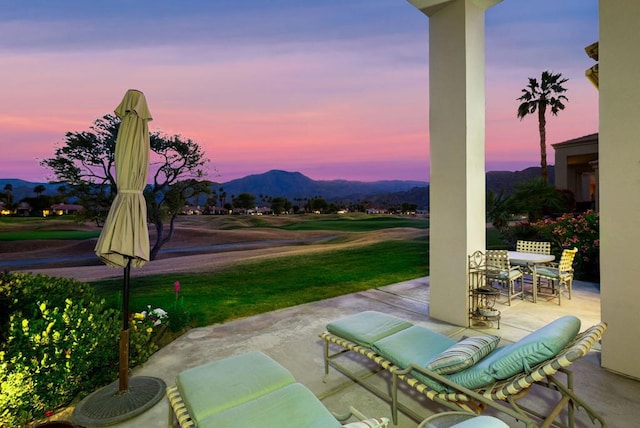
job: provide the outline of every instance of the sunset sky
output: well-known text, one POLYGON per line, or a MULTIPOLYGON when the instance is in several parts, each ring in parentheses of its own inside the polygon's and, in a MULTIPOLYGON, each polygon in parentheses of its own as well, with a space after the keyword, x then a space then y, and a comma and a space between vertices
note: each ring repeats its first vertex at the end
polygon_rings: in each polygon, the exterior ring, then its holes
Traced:
MULTIPOLYGON (((98 118, 113 112, 129 87, 144 91, 153 117, 149 129, 182 135, 199 143, 211 161, 207 179, 222 182, 275 169, 300 172, 315 180, 338 179, 369 181, 392 179, 428 181, 429 166, 428 93, 428 18, 405 0, 189 0, 181 1, 153 0, 96 2, 84 0, 0 0, 0 79, 2 87, 0 110, 0 177, 42 181, 55 178, 38 161, 52 156, 67 131, 85 131, 98 118)), ((584 52, 584 47, 598 40, 598 0, 505 0, 486 12, 486 150, 487 170, 516 170, 539 165, 537 118, 530 117, 521 122, 516 116, 519 96, 529 77, 538 77, 545 68, 567 77, 568 108, 556 117, 547 117, 548 163, 554 164, 551 144, 598 131, 598 92, 583 75, 594 63, 584 52)))

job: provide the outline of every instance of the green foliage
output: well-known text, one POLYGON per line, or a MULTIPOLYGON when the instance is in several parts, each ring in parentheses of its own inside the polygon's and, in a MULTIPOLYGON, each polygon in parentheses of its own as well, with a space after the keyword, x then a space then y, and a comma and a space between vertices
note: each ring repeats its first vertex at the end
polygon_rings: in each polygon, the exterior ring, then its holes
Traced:
POLYGON ((526 213, 530 222, 533 222, 553 213, 564 212, 567 210, 565 195, 561 192, 557 191, 553 185, 549 185, 542 178, 536 178, 525 183, 520 184, 516 186, 516 190, 509 198, 507 203, 510 211, 513 214, 526 213))
POLYGON ((328 203, 324 198, 320 197, 314 197, 308 201, 307 207, 307 211, 312 212, 318 211, 323 212, 328 211, 326 210, 330 207, 328 203))
MULTIPOLYGON (((91 286, 71 279, 19 273, 1 273, 0 278, 0 389, 0 426, 20 426, 28 421, 42 417, 45 412, 68 404, 76 395, 90 392, 117 378, 118 356, 118 331, 120 327, 120 314, 118 310, 105 308, 104 300, 100 299, 91 286)), ((156 348, 149 344, 150 336, 146 329, 130 330, 130 365, 136 365, 145 361, 156 348)))
POLYGON ((79 392, 93 390, 96 384, 103 384, 113 379, 114 374, 113 367, 117 360, 117 311, 103 309, 102 302, 88 285, 70 279, 52 278, 40 275, 16 274, 4 273, 0 278, 0 295, 3 316, 1 329, 3 340, 0 356, 0 408, 6 409, 0 417, 0 426, 16 426, 36 417, 41 417, 45 412, 67 404, 79 392))
POLYGON ((232 202, 234 207, 240 209, 248 210, 254 208, 256 205, 256 199, 254 195, 250 193, 244 192, 238 195, 237 197, 233 198, 232 202))
POLYGON ((270 202, 270 208, 273 213, 278 215, 287 212, 291 209, 292 205, 288 199, 284 197, 273 197, 270 202))
POLYGON ((189 327, 191 320, 191 316, 190 312, 185 309, 184 302, 184 297, 180 297, 179 299, 176 299, 173 305, 168 312, 169 316, 168 325, 170 331, 175 333, 180 332, 184 330, 189 327))
POLYGON ((510 216, 508 205, 508 198, 502 189, 499 194, 489 191, 486 196, 486 211, 487 220, 492 222, 492 224, 498 231, 503 231, 508 227, 508 223, 510 216))
POLYGON ((599 217, 597 212, 588 211, 580 215, 566 214, 555 220, 551 219, 542 220, 531 225, 541 239, 552 242, 552 250, 558 261, 563 249, 579 248, 574 261, 575 276, 580 279, 585 279, 599 281, 599 217))
POLYGON ((150 308, 146 311, 138 313, 134 313, 130 321, 130 336, 129 341, 130 353, 129 366, 135 366, 144 363, 153 353, 157 351, 159 347, 154 341, 154 337, 158 334, 160 329, 163 328, 162 321, 155 317, 150 308))
POLYGON ((517 240, 530 240, 528 241, 542 240, 539 236, 538 231, 533 227, 531 223, 527 222, 519 222, 505 230, 504 235, 508 244, 508 247, 515 248, 517 240))

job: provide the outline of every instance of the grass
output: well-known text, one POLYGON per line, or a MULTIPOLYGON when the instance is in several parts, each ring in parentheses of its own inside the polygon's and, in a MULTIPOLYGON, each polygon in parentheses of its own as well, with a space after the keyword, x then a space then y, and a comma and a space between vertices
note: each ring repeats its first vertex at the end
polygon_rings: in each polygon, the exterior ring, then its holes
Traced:
POLYGON ((497 229, 493 228, 487 228, 486 233, 486 243, 487 249, 503 249, 507 248, 507 243, 502 235, 497 229))
POLYGON ((423 218, 399 217, 389 217, 379 216, 366 218, 345 216, 345 217, 322 219, 314 219, 283 226, 282 229, 291 230, 324 230, 364 232, 391 228, 409 227, 423 229, 428 229, 429 223, 427 219, 423 218))
MULTIPOLYGON (((203 326, 360 291, 428 275, 428 238, 414 240, 390 241, 348 249, 272 259, 264 261, 245 262, 217 272, 192 274, 184 273, 136 277, 131 280, 130 311, 143 311, 149 306, 165 308, 169 313, 176 303, 173 285, 176 280, 181 282, 180 303, 190 314, 193 326, 203 326)), ((270 217, 246 216, 242 217, 224 216, 208 226, 226 229, 268 227, 290 230, 324 230, 362 232, 403 227, 428 229, 430 223, 426 218, 354 214, 329 216, 302 216, 270 217)), ((88 239, 97 237, 100 232, 66 229, 46 231, 47 221, 39 218, 40 226, 12 230, 6 223, 27 223, 22 219, 0 223, 10 228, 0 235, 0 240, 59 239, 88 239)), ((122 279, 93 282, 96 291, 114 306, 121 304, 122 279)), ((487 228, 487 248, 505 248, 503 237, 495 228, 487 228)))
MULTIPOLYGON (((175 281, 181 282, 180 301, 184 309, 191 314, 193 326, 203 326, 360 291, 428 275, 428 239, 407 241, 391 241, 355 248, 297 256, 285 257, 256 262, 246 262, 215 273, 185 274, 169 274, 134 278, 131 283, 130 306, 131 311, 143 311, 149 306, 163 308, 170 313, 176 302, 172 287, 175 281)), ((98 292, 114 305, 120 301, 121 280, 110 280, 92 283, 98 292)))
POLYGON ((319 230, 325 230, 355 232, 362 232, 379 230, 391 228, 406 227, 422 229, 429 229, 429 220, 423 217, 415 217, 388 215, 373 215, 361 213, 351 213, 349 214, 325 214, 321 215, 307 214, 280 216, 223 216, 222 222, 217 224, 219 229, 237 229, 251 227, 279 228, 286 230, 302 231, 319 230))
POLYGON ((97 231, 69 230, 24 230, 26 231, 3 232, 0 236, 0 241, 10 241, 33 240, 81 240, 97 238, 101 232, 97 231))

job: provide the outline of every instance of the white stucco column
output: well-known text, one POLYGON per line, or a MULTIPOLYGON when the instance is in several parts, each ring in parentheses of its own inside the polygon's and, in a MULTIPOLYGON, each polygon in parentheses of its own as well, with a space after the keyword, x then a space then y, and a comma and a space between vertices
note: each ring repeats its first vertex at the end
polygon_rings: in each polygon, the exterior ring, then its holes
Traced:
POLYGON ((638 249, 640 238, 640 87, 638 80, 640 73, 640 34, 637 29, 640 22, 640 1, 604 1, 600 0, 599 73, 600 120, 599 149, 599 174, 601 301, 601 317, 609 326, 602 339, 602 366, 608 369, 640 379, 640 365, 637 360, 640 353, 640 342, 637 335, 640 330, 640 259, 638 249))
POLYGON ((485 95, 484 10, 502 0, 408 0, 429 17, 429 92, 430 170, 430 298, 429 316, 465 327, 468 323, 467 258, 473 251, 485 249, 485 95))

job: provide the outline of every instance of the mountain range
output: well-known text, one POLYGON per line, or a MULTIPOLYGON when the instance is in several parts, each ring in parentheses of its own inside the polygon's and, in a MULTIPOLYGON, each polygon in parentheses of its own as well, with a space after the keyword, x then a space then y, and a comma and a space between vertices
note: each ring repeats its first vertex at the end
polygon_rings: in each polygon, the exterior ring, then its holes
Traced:
MULTIPOLYGON (((342 180, 313 180, 298 172, 290 172, 279 170, 272 170, 264 173, 252 175, 222 183, 214 183, 212 189, 217 193, 225 192, 228 200, 242 193, 252 193, 259 202, 262 197, 284 197, 293 202, 298 199, 321 197, 330 202, 341 202, 345 203, 363 201, 368 201, 373 205, 377 204, 389 206, 405 203, 417 204, 418 209, 428 209, 429 199, 429 183, 422 181, 400 180, 388 180, 369 182, 342 180)), ((540 167, 531 167, 521 171, 494 171, 486 173, 487 191, 511 193, 517 184, 528 181, 540 175, 540 167)), ((12 184, 13 200, 18 201, 26 197, 34 197, 34 188, 42 184, 46 189, 44 194, 55 195, 62 183, 39 183, 16 179, 0 179, 0 192, 4 192, 5 185, 12 184)), ((554 171, 553 166, 549 166, 549 181, 553 183, 554 171)))

